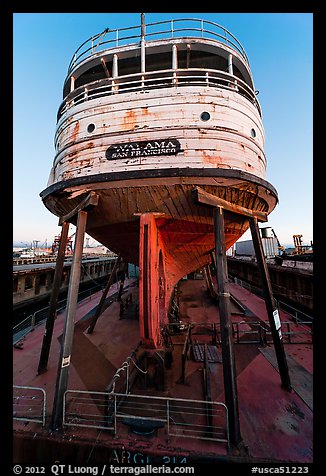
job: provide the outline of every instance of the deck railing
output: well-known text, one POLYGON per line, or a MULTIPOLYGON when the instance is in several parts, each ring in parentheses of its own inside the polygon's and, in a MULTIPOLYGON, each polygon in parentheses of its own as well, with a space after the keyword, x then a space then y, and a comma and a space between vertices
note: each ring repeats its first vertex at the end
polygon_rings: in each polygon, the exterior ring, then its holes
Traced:
POLYGON ((98 80, 84 86, 80 86, 70 93, 60 105, 58 113, 57 120, 73 106, 92 100, 117 94, 134 92, 139 91, 147 91, 164 88, 172 88, 190 86, 197 86, 219 88, 231 91, 235 91, 246 98, 256 106, 261 116, 261 109, 255 93, 244 81, 235 76, 223 71, 204 68, 191 68, 183 69, 179 69, 172 69, 160 70, 152 72, 136 73, 98 80))
MULTIPOLYGON (((194 18, 181 18, 151 23, 146 24, 145 40, 147 41, 177 38, 182 37, 197 37, 216 40, 234 49, 244 60, 249 67, 248 58, 243 47, 236 37, 224 27, 212 21, 194 18)), ((142 38, 140 23, 138 26, 115 29, 111 29, 107 28, 100 33, 93 36, 84 42, 75 52, 68 68, 68 77, 78 65, 89 57, 101 52, 110 48, 119 47, 129 44, 139 44, 142 38)))
MULTIPOLYGON (((49 306, 43 308, 36 311, 28 316, 23 320, 13 327, 13 345, 17 344, 21 340, 29 333, 33 331, 37 326, 41 324, 47 319, 49 308, 49 306)), ((94 293, 104 289, 104 284, 97 284, 97 285, 85 290, 78 292, 78 303, 85 299, 90 299, 94 293)), ((64 310, 66 306, 67 298, 64 299, 57 302, 57 312, 58 313, 64 310)))
MULTIPOLYGON (((283 311, 290 315, 294 319, 295 323, 304 324, 311 323, 312 326, 313 316, 306 313, 274 297, 275 302, 278 309, 283 311)), ((262 289, 236 277, 232 277, 233 282, 238 285, 259 296, 264 297, 262 289)))
MULTIPOLYGON (((256 343, 262 345, 273 343, 272 334, 269 328, 269 324, 260 321, 256 322, 242 321, 241 322, 233 323, 233 334, 234 342, 241 344, 251 344, 256 343), (249 325, 250 329, 247 329, 249 325)), ((300 325, 291 321, 281 321, 281 330, 284 344, 313 344, 313 330, 311 322, 301 322, 300 325)))
MULTIPOLYGON (((232 334, 233 342, 237 344, 253 344, 264 345, 273 343, 272 335, 270 328, 269 323, 264 321, 256 321, 242 320, 241 322, 232 322, 232 334)), ((311 321, 297 323, 292 321, 281 321, 281 330, 284 344, 313 344, 313 326, 311 321)), ((191 326, 191 340, 197 336, 204 335, 210 335, 212 339, 212 345, 221 345, 221 326, 219 322, 213 323, 200 323, 192 322, 188 324, 191 326)))
POLYGON ((44 428, 46 421, 46 393, 44 389, 36 387, 22 386, 13 385, 13 419, 20 421, 40 423, 44 428))
POLYGON ((120 436, 125 431, 126 425, 132 428, 136 432, 150 432, 160 428, 164 429, 167 437, 178 437, 209 440, 229 444, 229 436, 228 413, 226 405, 221 402, 210 402, 199 400, 191 400, 163 397, 129 394, 67 390, 64 396, 63 424, 67 427, 83 427, 110 430, 116 436, 120 436))
MULTIPOLYGON (((68 427, 92 428, 111 431, 114 436, 120 436, 126 433, 126 426, 130 427, 135 433, 149 434, 161 428, 168 440, 172 437, 208 440, 225 444, 229 447, 229 430, 228 411, 226 405, 222 402, 217 402, 153 396, 121 393, 74 390, 67 390, 64 395, 63 408, 63 426, 68 427)), ((13 385, 13 419, 19 421, 40 423, 44 429, 46 423, 46 393, 44 388, 13 385)))

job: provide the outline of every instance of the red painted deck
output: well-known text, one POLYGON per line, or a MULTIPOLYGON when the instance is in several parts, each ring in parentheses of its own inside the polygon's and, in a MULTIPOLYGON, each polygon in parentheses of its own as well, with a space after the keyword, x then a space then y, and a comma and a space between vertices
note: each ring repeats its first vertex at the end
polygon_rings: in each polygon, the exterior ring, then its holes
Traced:
MULTIPOLYGON (((234 344, 236 364, 241 433, 245 444, 248 448, 248 455, 244 458, 254 461, 312 462, 312 424, 313 412, 311 402, 312 388, 306 388, 312 373, 312 344, 285 344, 293 390, 289 392, 281 388, 280 376, 272 362, 274 349, 271 345, 261 349, 258 344, 234 344)), ((100 292, 78 305, 68 389, 103 391, 118 368, 139 342, 139 324, 137 320, 119 319, 119 303, 115 302, 100 316, 92 335, 85 332, 90 322, 82 319, 100 300, 100 292)), ((241 459, 238 453, 228 454, 225 444, 197 439, 191 440, 173 437, 168 442, 162 429, 153 437, 137 436, 128 432, 127 428, 115 439, 107 431, 71 427, 56 435, 51 433, 52 439, 86 442, 106 448, 119 448, 123 446, 130 451, 152 454, 188 455, 190 459, 195 455, 208 455, 214 458, 225 458, 230 461, 241 459)), ((53 340, 47 373, 36 375, 44 328, 42 324, 27 336, 22 349, 13 349, 14 373, 13 384, 43 387, 47 394, 47 421, 50 421, 52 409, 59 351, 59 346, 63 325, 63 316, 59 315, 55 323, 53 340)), ((204 364, 189 358, 186 370, 186 384, 179 383, 182 346, 185 336, 174 336, 173 367, 166 372, 166 390, 154 394, 177 398, 203 400, 202 368, 204 364)), ((218 309, 208 293, 204 280, 186 280, 179 283, 180 315, 182 321, 206 324, 218 321, 218 309)), ((267 320, 264 302, 258 297, 231 283, 229 291, 261 320, 267 320)), ((221 363, 210 363, 212 395, 212 401, 224 401, 223 368, 221 363)), ((39 440, 48 436, 48 432, 35 423, 25 423, 14 421, 14 431, 16 435, 36 435, 39 440)), ((196 334, 193 329, 193 341, 210 343, 209 335, 196 334)), ((253 317, 231 314, 234 322, 253 321, 253 317)), ((136 299, 139 288, 129 279, 126 283, 136 299)), ((15 459, 17 463, 28 457, 16 449, 15 459)), ((290 317, 281 311, 280 316, 282 321, 288 321, 290 317)), ((117 285, 113 285, 109 295, 117 291, 117 285)), ((216 350, 222 351, 219 344, 216 350)))

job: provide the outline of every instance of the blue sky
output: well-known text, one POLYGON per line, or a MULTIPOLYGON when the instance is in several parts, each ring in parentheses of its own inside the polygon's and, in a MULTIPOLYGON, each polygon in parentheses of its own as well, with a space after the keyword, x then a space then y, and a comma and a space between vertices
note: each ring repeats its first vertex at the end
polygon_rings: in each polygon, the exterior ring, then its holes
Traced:
MULTIPOLYGON (((302 234, 304 243, 309 244, 313 239, 312 164, 313 120, 312 98, 313 92, 313 13, 190 13, 146 13, 146 23, 185 17, 201 18, 213 21, 225 27, 234 34, 246 50, 262 110, 266 138, 265 151, 267 159, 267 179, 278 191, 279 203, 266 224, 274 229, 282 245, 292 244, 292 234, 302 234)), ((51 243, 61 229, 58 225, 58 219, 47 210, 38 195, 46 186, 54 155, 54 139, 57 111, 62 98, 62 89, 68 66, 74 52, 85 40, 107 28, 116 28, 139 25, 141 13, 14 13, 13 18, 13 60, 14 64, 13 139, 13 241, 30 244, 34 240, 51 243)), ((248 231, 241 239, 251 239, 248 231)))

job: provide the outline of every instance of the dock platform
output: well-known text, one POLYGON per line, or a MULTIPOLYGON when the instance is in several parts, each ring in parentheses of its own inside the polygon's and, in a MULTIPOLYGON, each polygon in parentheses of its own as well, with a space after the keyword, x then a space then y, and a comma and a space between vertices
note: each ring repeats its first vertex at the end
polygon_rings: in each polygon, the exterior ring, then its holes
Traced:
MULTIPOLYGON (((185 349, 186 331, 182 330, 169 335, 172 357, 171 367, 164 370, 164 382, 155 381, 155 369, 160 363, 159 351, 150 353, 145 365, 137 360, 141 346, 137 318, 129 312, 127 318, 122 318, 120 302, 113 301, 100 316, 93 334, 86 332, 101 296, 100 292, 79 303, 76 318, 66 403, 64 428, 57 432, 49 430, 53 404, 64 313, 59 314, 55 323, 48 370, 37 376, 38 361, 44 332, 44 324, 39 326, 24 339, 22 348, 13 348, 14 398, 14 415, 19 416, 23 396, 28 399, 28 390, 23 391, 22 387, 42 388, 46 397, 43 421, 14 420, 14 459, 16 463, 55 462, 117 462, 126 456, 139 462, 162 461, 186 462, 207 460, 215 462, 282 462, 311 463, 313 458, 312 351, 312 336, 307 326, 291 322, 291 317, 280 310, 284 343, 292 385, 290 392, 282 388, 276 363, 273 344, 268 335, 268 319, 263 299, 230 282, 230 291, 245 309, 244 313, 232 313, 233 332, 241 432, 244 450, 240 452, 229 447, 227 440, 227 421, 223 420, 224 400, 223 367, 220 359, 199 359, 193 351, 194 348, 214 346, 214 355, 221 355, 218 326, 219 314, 217 303, 210 297, 204 280, 183 280, 178 285, 180 319, 187 330, 191 326, 191 344, 186 355, 185 371, 182 379, 182 355, 185 349), (114 413, 103 413, 103 406, 109 407, 105 396, 113 390, 108 388, 120 368, 120 374, 116 381, 114 401, 119 409, 114 413), (203 419, 210 415, 213 411, 213 422, 220 421, 223 432, 205 435, 203 419), (195 401, 202 409, 209 393, 208 410, 194 410, 194 405, 186 402, 195 401), (124 398, 127 366, 129 372, 129 398, 124 398), (140 429, 142 419, 147 422, 147 434, 140 429), (259 325, 265 332, 265 343, 261 344, 262 331, 257 331, 259 325), (209 380, 210 387, 207 395, 204 379, 209 380), (170 405, 171 412, 167 419, 165 405, 170 405), (192 421, 187 423, 187 413, 192 413, 192 421), (149 408, 155 409, 157 404, 156 418, 149 408), (117 425, 113 427, 113 418, 117 419, 117 425)), ((138 289, 136 280, 130 279, 125 281, 125 293, 132 294, 132 302, 137 302, 138 289)), ((107 296, 117 292, 115 283, 107 296)))

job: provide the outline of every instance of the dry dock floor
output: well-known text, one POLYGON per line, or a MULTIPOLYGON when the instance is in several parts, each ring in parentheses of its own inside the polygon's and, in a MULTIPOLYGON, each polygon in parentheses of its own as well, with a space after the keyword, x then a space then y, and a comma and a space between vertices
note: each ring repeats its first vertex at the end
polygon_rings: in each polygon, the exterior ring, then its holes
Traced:
MULTIPOLYGON (((313 348, 312 343, 284 343, 293 389, 289 392, 282 388, 272 343, 264 346, 254 343, 241 343, 243 336, 234 344, 241 434, 248 453, 245 458, 251 461, 293 462, 304 463, 313 462, 313 411, 312 398, 313 348)), ((139 343, 138 319, 119 319, 119 302, 113 302, 98 319, 94 333, 90 335, 86 333, 91 314, 102 296, 100 292, 79 303, 75 323, 75 329, 68 385, 68 389, 103 392, 117 370, 139 343)), ((14 421, 14 459, 16 463, 42 461, 43 441, 57 438, 80 446, 75 455, 83 445, 91 445, 93 458, 96 453, 95 447, 109 448, 124 447, 135 452, 188 455, 201 454, 230 461, 243 457, 235 452, 228 453, 226 445, 210 441, 188 440, 175 437, 167 441, 161 428, 152 438, 131 434, 126 427, 116 439, 104 430, 67 427, 58 435, 40 427, 38 423, 14 421), (39 448, 23 440, 28 435, 39 440, 39 448)), ((51 418, 64 315, 58 315, 55 323, 48 369, 44 374, 37 375, 38 362, 44 333, 44 323, 26 336, 21 349, 13 348, 13 385, 39 387, 46 391, 46 411, 47 423, 51 418)), ((211 335, 195 331, 219 320, 218 306, 209 295, 204 280, 184 280, 179 283, 179 297, 180 319, 185 323, 196 323, 193 332, 193 342, 210 344, 211 335)), ((174 398, 203 400, 203 364, 188 356, 185 383, 180 383, 181 355, 185 335, 174 335, 173 366, 166 372, 165 389, 157 394, 174 398)), ((234 308, 232 312, 232 321, 248 332, 252 329, 250 322, 268 322, 264 300, 235 284, 230 284, 230 292, 246 309, 246 313, 238 313, 234 308)), ((212 400, 224 402, 223 367, 221 361, 209 364, 212 400)), ((135 280, 130 279, 125 282, 128 291, 137 299, 138 289, 135 280)), ((287 322, 292 319, 284 312, 280 311, 281 322, 287 322)), ((53 463, 58 456, 54 450, 46 456, 53 463)), ((117 285, 113 285, 107 297, 117 292, 117 285)), ((218 341, 216 353, 221 354, 221 346, 218 341)), ((297 332, 304 326, 296 325, 297 332)), ((65 458, 62 452, 61 461, 65 458)))

